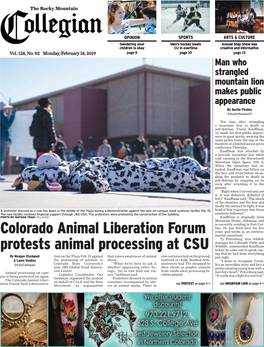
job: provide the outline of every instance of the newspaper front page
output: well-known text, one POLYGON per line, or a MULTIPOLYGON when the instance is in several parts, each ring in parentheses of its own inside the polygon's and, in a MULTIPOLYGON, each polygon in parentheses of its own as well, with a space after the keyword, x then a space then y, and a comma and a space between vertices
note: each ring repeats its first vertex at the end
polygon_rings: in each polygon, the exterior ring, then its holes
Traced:
POLYGON ((263 346, 264 220, 263 206, 264 132, 263 110, 264 74, 263 62, 264 44, 264 16, 263 1, 244 0, 240 1, 175 0, 139 1, 36 1, 8 2, 1 4, 1 240, 0 290, 1 294, 1 346, 8 346, 181 346, 263 346))

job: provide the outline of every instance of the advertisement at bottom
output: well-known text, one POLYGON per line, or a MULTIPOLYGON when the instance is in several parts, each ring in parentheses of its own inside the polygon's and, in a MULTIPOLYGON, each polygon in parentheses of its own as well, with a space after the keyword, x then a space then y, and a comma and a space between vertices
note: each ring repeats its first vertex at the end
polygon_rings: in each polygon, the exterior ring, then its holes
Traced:
POLYGON ((2 313, 1 346, 103 346, 165 346, 263 346, 263 293, 200 293, 144 292, 132 293, 116 291, 112 293, 77 293, 23 294, 11 293, 2 295, 1 306, 2 313))

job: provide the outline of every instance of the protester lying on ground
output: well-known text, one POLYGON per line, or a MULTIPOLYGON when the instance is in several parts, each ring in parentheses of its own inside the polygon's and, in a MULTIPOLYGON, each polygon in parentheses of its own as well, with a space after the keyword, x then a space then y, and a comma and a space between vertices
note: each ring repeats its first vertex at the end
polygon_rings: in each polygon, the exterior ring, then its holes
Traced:
POLYGON ((38 158, 37 165, 26 168, 16 180, 12 186, 22 190, 21 183, 24 182, 28 185, 28 190, 78 190, 84 193, 100 193, 109 191, 150 192, 210 193, 210 168, 203 167, 194 159, 187 157, 183 157, 170 159, 166 158, 155 158, 144 160, 140 163, 136 163, 116 158, 109 158, 97 157, 90 159, 83 159, 72 162, 68 162, 61 160, 55 153, 45 153, 38 158))

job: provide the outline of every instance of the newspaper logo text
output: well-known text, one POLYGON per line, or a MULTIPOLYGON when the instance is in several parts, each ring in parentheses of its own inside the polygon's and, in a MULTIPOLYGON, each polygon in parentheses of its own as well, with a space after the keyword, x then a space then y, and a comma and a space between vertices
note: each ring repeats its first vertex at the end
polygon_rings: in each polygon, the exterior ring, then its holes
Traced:
POLYGON ((28 34, 34 33, 54 33, 59 32, 60 34, 59 38, 66 38, 70 37, 72 33, 101 33, 101 22, 98 18, 89 20, 83 19, 79 20, 75 19, 76 15, 75 13, 72 13, 72 19, 62 19, 58 21, 54 18, 48 20, 45 13, 41 15, 39 13, 35 14, 35 19, 30 19, 24 20, 24 24, 22 19, 26 17, 29 14, 18 10, 12 15, 8 14, 3 20, 1 24, 1 34, 5 41, 12 44, 20 44, 26 41, 30 35, 25 36, 21 38, 20 39, 19 35, 21 31, 28 34))

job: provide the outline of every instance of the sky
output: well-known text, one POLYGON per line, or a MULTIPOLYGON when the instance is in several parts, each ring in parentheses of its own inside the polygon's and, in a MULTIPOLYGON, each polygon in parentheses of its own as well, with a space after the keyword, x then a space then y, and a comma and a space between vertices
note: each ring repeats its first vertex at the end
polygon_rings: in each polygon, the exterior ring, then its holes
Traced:
POLYGON ((200 75, 209 77, 211 69, 210 64, 210 59, 206 58, 157 58, 153 59, 149 58, 144 59, 140 58, 91 58, 87 59, 75 58, 1 58, 0 63, 0 101, 10 102, 12 103, 43 95, 47 95, 52 92, 107 76, 146 64, 182 72, 200 75))

